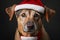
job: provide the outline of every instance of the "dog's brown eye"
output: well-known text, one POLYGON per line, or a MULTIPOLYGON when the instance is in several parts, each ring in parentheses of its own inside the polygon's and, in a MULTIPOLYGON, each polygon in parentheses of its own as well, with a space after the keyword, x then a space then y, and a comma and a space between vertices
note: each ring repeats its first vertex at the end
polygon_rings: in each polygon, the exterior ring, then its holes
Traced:
POLYGON ((26 17, 26 14, 24 13, 20 16, 25 17, 26 17))
POLYGON ((34 15, 34 20, 38 21, 37 20, 39 19, 39 15, 37 14, 34 15))
POLYGON ((34 17, 38 17, 40 15, 36 14, 35 13, 34 17))

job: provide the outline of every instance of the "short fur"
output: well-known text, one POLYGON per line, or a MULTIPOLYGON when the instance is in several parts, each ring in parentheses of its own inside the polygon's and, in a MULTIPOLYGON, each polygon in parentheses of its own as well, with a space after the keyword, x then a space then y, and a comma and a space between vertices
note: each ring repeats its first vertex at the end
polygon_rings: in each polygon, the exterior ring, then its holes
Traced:
MULTIPOLYGON (((15 40, 20 40, 21 35, 19 34, 20 32, 23 36, 30 37, 33 35, 33 36, 37 35, 37 34, 41 29, 42 31, 42 35, 41 40, 50 40, 50 39, 47 32, 46 32, 42 23, 42 15, 38 12, 34 10, 30 9, 25 9, 19 10, 15 12, 14 9, 16 5, 14 3, 14 5, 5 9, 10 18, 8 19, 11 21, 14 14, 15 13, 17 20, 18 24, 18 28, 16 30, 15 36, 15 40), (33 30, 35 31, 33 33, 25 32, 23 30, 23 25, 24 27, 25 23, 26 25, 29 20, 33 22, 33 24, 34 22, 37 28, 37 30, 33 30), (36 15, 34 18, 35 13, 36 15), (33 34, 34 33, 36 34, 33 34)), ((54 15, 55 11, 45 6, 45 12, 43 17, 45 17, 47 22, 49 22, 49 21, 53 15, 54 15)))

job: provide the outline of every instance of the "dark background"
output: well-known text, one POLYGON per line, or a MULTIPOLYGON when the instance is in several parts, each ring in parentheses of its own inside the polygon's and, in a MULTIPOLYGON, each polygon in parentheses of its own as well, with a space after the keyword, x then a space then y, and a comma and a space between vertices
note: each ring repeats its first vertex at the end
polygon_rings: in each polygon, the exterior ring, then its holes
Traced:
MULTIPOLYGON (((13 21, 9 21, 9 16, 6 14, 5 9, 5 8, 10 6, 16 3, 18 3, 22 0, 1 0, 0 3, 0 40, 14 40, 14 36, 16 28, 17 28, 17 24, 15 14, 14 16, 12 20, 13 21)), ((45 28, 49 35, 51 39, 52 40, 60 40, 60 11, 59 13, 60 9, 60 5, 59 0, 42 0, 42 1, 46 6, 55 10, 56 12, 52 19, 51 18, 50 23, 47 23, 45 19, 43 21, 45 28)))

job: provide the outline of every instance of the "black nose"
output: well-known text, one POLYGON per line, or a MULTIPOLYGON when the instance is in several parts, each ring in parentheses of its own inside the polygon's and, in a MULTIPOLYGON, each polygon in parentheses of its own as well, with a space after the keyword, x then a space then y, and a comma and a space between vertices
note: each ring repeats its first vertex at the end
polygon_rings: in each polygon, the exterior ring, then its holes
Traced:
POLYGON ((28 21, 27 24, 27 26, 31 26, 35 24, 34 23, 33 21, 28 21))

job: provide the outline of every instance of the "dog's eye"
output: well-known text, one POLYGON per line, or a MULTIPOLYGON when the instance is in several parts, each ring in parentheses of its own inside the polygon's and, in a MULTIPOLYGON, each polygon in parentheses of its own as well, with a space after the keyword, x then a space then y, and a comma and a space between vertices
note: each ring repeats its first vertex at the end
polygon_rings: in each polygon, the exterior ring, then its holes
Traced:
POLYGON ((24 13, 20 16, 25 17, 26 17, 26 14, 24 13))
POLYGON ((39 19, 39 15, 38 14, 34 14, 34 19, 37 21, 39 19))
POLYGON ((36 14, 35 13, 34 17, 38 17, 40 15, 36 14))

